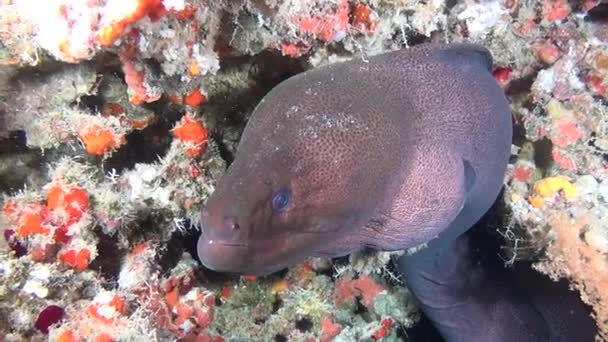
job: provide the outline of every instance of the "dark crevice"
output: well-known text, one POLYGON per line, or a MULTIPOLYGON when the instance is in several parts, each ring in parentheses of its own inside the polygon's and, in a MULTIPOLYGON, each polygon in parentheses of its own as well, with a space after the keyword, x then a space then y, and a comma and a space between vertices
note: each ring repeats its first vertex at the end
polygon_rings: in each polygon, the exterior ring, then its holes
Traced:
MULTIPOLYGON (((400 273, 395 262, 389 262, 386 266, 386 271, 391 274, 394 275, 399 276, 400 273)), ((385 280, 389 285, 394 286, 403 286, 403 284, 402 279, 397 278, 393 277, 384 277, 385 280)))
POLYGON ((523 108, 529 111, 534 111, 537 107, 538 109, 538 104, 534 103, 528 96, 526 99, 522 101, 521 106, 523 108))
POLYGON ((328 270, 331 272, 331 277, 335 282, 338 278, 338 277, 336 270, 337 268, 338 270, 340 266, 344 266, 350 264, 349 258, 348 254, 347 256, 338 257, 336 258, 332 258, 332 262, 334 267, 332 267, 328 270))
POLYGON ((604 2, 601 2, 600 4, 588 11, 586 16, 584 20, 587 21, 597 23, 608 23, 608 3, 604 2))
POLYGON ((17 153, 22 152, 26 152, 30 150, 26 145, 27 140, 25 132, 21 130, 16 130, 18 131, 13 131, 9 132, 8 136, 4 139, 0 138, 0 155, 5 154, 17 153))
POLYGON ((553 162, 552 155, 553 143, 547 138, 542 138, 534 143, 534 162, 540 169, 545 170, 549 168, 553 162))
POLYGON ((259 325, 261 325, 265 323, 266 322, 266 318, 264 317, 259 317, 254 319, 254 324, 259 325))
MULTIPOLYGON (((183 114, 183 108, 171 105, 168 96, 163 96, 158 101, 143 104, 138 108, 156 113, 162 113, 162 115, 156 115, 156 119, 152 124, 141 130, 134 130, 126 136, 127 142, 112 153, 111 157, 104 161, 104 170, 107 172, 114 168, 117 172, 132 168, 137 163, 150 163, 165 155, 169 149, 172 138, 169 131, 183 114)), ((93 65, 99 74, 96 94, 81 96, 74 105, 93 114, 101 115, 105 105, 113 101, 104 97, 112 86, 112 82, 119 80, 124 80, 124 74, 121 69, 120 65, 114 65, 104 59, 116 56, 110 55, 100 56, 99 64, 93 65)), ((153 74, 160 74, 160 66, 156 60, 146 60, 145 64, 153 74)), ((137 117, 136 111, 132 105, 127 104, 125 110, 135 112, 127 115, 127 117, 137 117)))
MULTIPOLYGON (((197 248, 198 238, 200 234, 200 230, 194 229, 188 229, 187 231, 179 233, 176 237, 180 237, 185 252, 189 253, 192 257, 198 261, 197 252, 197 248)), ((188 226, 190 223, 188 220, 188 226)))
POLYGON ((361 298, 357 298, 356 302, 355 300, 356 307, 354 311, 354 314, 357 315, 366 315, 368 312, 368 310, 362 302, 361 304, 361 298))
POLYGON ((517 79, 511 81, 508 86, 505 92, 508 96, 512 96, 520 94, 524 94, 529 93, 533 84, 537 77, 538 70, 524 77, 517 79))
POLYGON ((42 174, 46 168, 41 151, 38 149, 31 149, 27 147, 27 141, 25 131, 18 130, 9 132, 7 137, 0 137, 0 161, 4 164, 0 171, 0 191, 7 193, 15 192, 24 188, 27 180, 34 173, 38 173, 42 174))
POLYGON ((15 74, 10 77, 9 84, 13 87, 21 89, 29 88, 31 82, 42 82, 46 81, 56 73, 61 72, 62 69, 70 67, 63 63, 50 59, 49 60, 36 66, 30 66, 26 65, 19 68, 15 74))
MULTIPOLYGON (((520 147, 522 146, 528 141, 526 135, 526 130, 523 124, 517 122, 515 118, 514 119, 512 125, 513 132, 512 139, 513 144, 520 147)), ((509 163, 514 163, 518 160, 519 156, 517 155, 511 155, 509 161, 509 163)))
POLYGON ((281 334, 276 334, 278 335, 275 335, 274 341, 277 342, 287 342, 288 340, 286 336, 281 334))
POLYGON ((96 227, 95 232, 98 239, 97 250, 98 256, 90 263, 90 269, 97 271, 106 281, 110 289, 115 288, 121 268, 121 261, 126 251, 122 250, 117 250, 118 242, 117 234, 111 236, 102 232, 101 227, 96 227))
MULTIPOLYGON (((134 223, 132 223, 132 227, 124 229, 127 241, 129 241, 130 245, 134 246, 143 241, 149 241, 153 244, 159 240, 159 231, 167 228, 163 226, 170 224, 166 219, 162 213, 149 213, 146 217, 144 213, 139 213, 141 219, 134 223)), ((181 258, 184 247, 180 239, 179 233, 174 232, 163 245, 163 249, 158 251, 155 263, 163 271, 167 271, 173 268, 181 258)))
POLYGON ((295 322, 295 327, 302 332, 307 332, 311 330, 313 326, 313 325, 312 321, 308 318, 307 317, 303 317, 295 322))
POLYGON ((229 166, 234 160, 234 155, 230 150, 227 145, 223 140, 223 136, 221 132, 215 131, 211 133, 211 138, 216 142, 218 149, 219 154, 221 158, 225 161, 227 166, 229 166))
POLYGON ((169 149, 172 139, 172 137, 169 131, 173 126, 173 124, 164 120, 160 120, 141 130, 133 130, 126 138, 127 142, 116 151, 105 161, 104 166, 105 173, 115 169, 117 173, 127 169, 131 169, 138 163, 152 163, 163 157, 169 149))
POLYGON ((272 313, 275 314, 277 313, 279 309, 283 306, 283 300, 277 297, 275 301, 273 302, 272 309, 272 313))
POLYGON ((526 136, 526 130, 523 124, 514 123, 512 127, 513 127, 513 140, 514 144, 518 145, 522 145, 523 143, 527 141, 526 136))
POLYGON ((334 274, 334 270, 333 267, 329 267, 327 268, 322 270, 318 272, 319 275, 323 275, 328 277, 331 278, 332 278, 334 274))
POLYGON ((78 100, 78 104, 77 104, 80 108, 84 108, 89 110, 92 113, 97 113, 102 111, 103 105, 103 99, 101 96, 93 95, 87 95, 80 97, 78 100))
POLYGON ((396 36, 397 40, 403 47, 408 46, 413 46, 422 44, 430 42, 431 38, 415 31, 411 29, 406 28, 404 34, 407 40, 408 41, 403 41, 401 33, 397 33, 393 36, 396 36))
POLYGON ((398 336, 403 338, 404 341, 418 341, 439 342, 443 342, 444 340, 439 333, 435 327, 430 319, 425 315, 421 313, 419 321, 412 327, 407 329, 401 330, 402 332, 400 335, 398 332, 398 336))

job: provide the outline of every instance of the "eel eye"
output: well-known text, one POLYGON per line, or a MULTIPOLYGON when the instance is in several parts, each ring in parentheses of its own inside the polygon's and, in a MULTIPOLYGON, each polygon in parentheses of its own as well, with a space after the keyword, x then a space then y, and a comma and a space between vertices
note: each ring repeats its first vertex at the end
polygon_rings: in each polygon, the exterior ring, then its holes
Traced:
POLYGON ((272 199, 272 209, 277 212, 280 212, 285 210, 289 206, 291 198, 291 191, 287 189, 281 189, 275 193, 272 199))

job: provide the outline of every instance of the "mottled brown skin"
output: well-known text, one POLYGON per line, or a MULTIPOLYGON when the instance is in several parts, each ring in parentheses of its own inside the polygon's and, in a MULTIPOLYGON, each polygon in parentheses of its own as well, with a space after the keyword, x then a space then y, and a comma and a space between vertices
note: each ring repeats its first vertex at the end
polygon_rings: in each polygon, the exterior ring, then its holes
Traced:
POLYGON ((341 256, 366 247, 384 250, 404 249, 428 242, 430 247, 422 252, 399 260, 399 268, 427 314, 448 340, 476 341, 487 332, 493 341, 514 340, 543 340, 549 333, 545 322, 535 309, 506 295, 495 300, 466 300, 489 283, 475 280, 483 278, 483 270, 477 270, 469 258, 468 241, 463 235, 491 206, 500 191, 510 151, 512 133, 509 104, 491 74, 492 59, 488 51, 478 46, 456 44, 452 45, 426 45, 317 68, 290 78, 273 89, 256 108, 243 133, 235 159, 209 200, 202 214, 202 234, 198 243, 198 253, 203 265, 215 270, 253 274, 269 274, 310 256, 341 256), (286 210, 273 210, 274 195, 286 189, 292 192, 286 210), (523 326, 513 312, 519 312, 533 323, 523 326), (500 317, 500 324, 487 317, 500 317), (488 324, 467 324, 477 320, 488 324), (498 315, 487 315, 496 308, 498 315))
POLYGON ((509 154, 511 127, 506 100, 487 70, 491 62, 486 50, 465 46, 425 46, 373 56, 366 61, 360 59, 321 67, 292 77, 273 89, 256 108, 243 134, 234 162, 220 182, 202 214, 203 233, 199 242, 199 254, 204 264, 212 269, 264 274, 283 268, 308 255, 345 255, 364 246, 392 249, 408 248, 431 239, 452 222, 466 201, 465 160, 476 172, 474 188, 483 190, 483 215, 498 193, 509 154), (282 187, 289 187, 293 193, 289 209, 281 213, 273 213, 270 204, 272 195, 282 187))

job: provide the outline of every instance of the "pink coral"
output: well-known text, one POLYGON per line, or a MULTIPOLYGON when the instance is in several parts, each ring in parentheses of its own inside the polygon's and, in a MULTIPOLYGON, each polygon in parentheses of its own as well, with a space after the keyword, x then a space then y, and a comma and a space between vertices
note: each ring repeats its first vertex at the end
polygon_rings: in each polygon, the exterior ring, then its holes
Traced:
POLYGON ((571 12, 571 8, 567 0, 545 0, 543 3, 543 18, 550 21, 557 20, 561 20, 567 17, 571 12))
POLYGON ((322 318, 321 324, 322 334, 320 338, 320 342, 328 342, 333 340, 343 329, 342 325, 335 323, 331 315, 327 315, 322 318))
POLYGON ((552 151, 552 156, 554 160, 562 169, 569 170, 575 170, 576 168, 576 164, 573 158, 567 156, 562 153, 559 149, 555 148, 552 151))
POLYGON ((556 127, 559 135, 552 138, 552 142, 559 147, 564 147, 573 143, 582 138, 583 134, 581 130, 574 121, 568 118, 560 118, 556 123, 556 127))
POLYGON ((349 277, 341 277, 336 283, 333 300, 335 305, 341 305, 348 302, 354 302, 356 297, 360 297, 363 304, 367 307, 371 307, 375 298, 380 292, 384 291, 384 287, 379 283, 367 275, 363 275, 356 279, 353 279, 349 277))
POLYGON ((298 19, 300 30, 305 33, 309 33, 313 34, 323 41, 330 42, 337 38, 340 32, 345 32, 349 26, 348 14, 349 16, 349 6, 347 0, 341 0, 335 13, 331 15, 317 16, 303 16, 298 19))
POLYGON ((150 91, 146 86, 145 79, 145 70, 142 64, 137 63, 127 55, 123 55, 121 58, 123 65, 123 69, 125 76, 125 81, 129 87, 128 90, 130 94, 130 102, 136 105, 140 105, 144 103, 154 102, 160 99, 161 95, 150 91))

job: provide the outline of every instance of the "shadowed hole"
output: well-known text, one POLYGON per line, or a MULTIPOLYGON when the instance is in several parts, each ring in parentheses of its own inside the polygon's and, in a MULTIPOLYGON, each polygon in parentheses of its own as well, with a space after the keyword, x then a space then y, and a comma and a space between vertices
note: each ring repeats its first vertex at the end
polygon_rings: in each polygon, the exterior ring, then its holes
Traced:
POLYGON ((309 318, 305 317, 296 321, 295 325, 296 329, 300 330, 301 332, 305 332, 310 331, 313 325, 312 321, 309 318))
POLYGON ((608 23, 608 3, 604 2, 602 2, 595 7, 589 11, 587 13, 584 20, 586 21, 598 23, 608 23))

